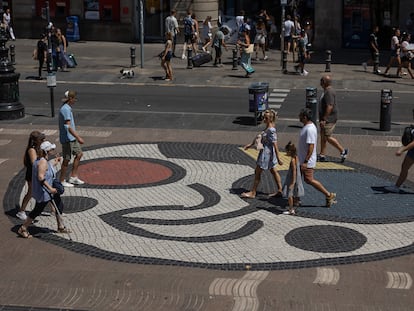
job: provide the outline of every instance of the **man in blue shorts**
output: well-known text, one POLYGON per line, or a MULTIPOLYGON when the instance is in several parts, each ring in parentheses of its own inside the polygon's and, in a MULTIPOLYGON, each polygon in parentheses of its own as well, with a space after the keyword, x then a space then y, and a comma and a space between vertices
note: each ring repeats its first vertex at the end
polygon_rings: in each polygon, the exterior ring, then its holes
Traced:
POLYGON ((84 142, 83 138, 77 133, 74 119, 72 111, 72 107, 77 100, 76 97, 76 92, 72 91, 65 91, 65 97, 63 100, 63 104, 60 109, 59 114, 59 122, 60 142, 62 145, 62 154, 63 160, 60 175, 60 182, 66 187, 72 187, 75 185, 80 185, 85 183, 78 176, 78 169, 81 158, 83 155, 81 146, 84 142), (67 173, 68 165, 73 155, 74 159, 71 173, 69 178, 66 182, 65 178, 67 173))

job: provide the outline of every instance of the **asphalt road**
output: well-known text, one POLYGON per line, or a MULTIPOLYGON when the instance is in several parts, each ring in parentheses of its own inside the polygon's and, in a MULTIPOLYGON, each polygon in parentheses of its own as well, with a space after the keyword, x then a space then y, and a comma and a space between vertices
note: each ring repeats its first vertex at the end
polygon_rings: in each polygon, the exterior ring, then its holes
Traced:
MULTIPOLYGON (((246 122, 236 122, 239 118, 249 118, 252 114, 248 112, 248 90, 243 87, 211 87, 153 86, 142 86, 131 84, 98 84, 76 85, 78 93, 78 101, 75 112, 81 115, 78 119, 80 124, 85 121, 84 125, 113 126, 142 126, 141 122, 133 122, 140 119, 151 124, 153 118, 162 119, 166 126, 185 128, 193 128, 194 124, 190 122, 182 122, 181 118, 198 117, 204 121, 196 126, 202 129, 234 129, 238 126, 242 128, 252 123, 246 119, 246 122), (82 115, 89 116, 82 119, 82 115)), ((340 120, 344 122, 376 122, 380 119, 381 99, 381 92, 369 90, 348 90, 338 89, 337 95, 340 112, 340 120)), ((42 84, 27 81, 20 86, 21 102, 25 105, 27 114, 32 115, 51 115, 50 101, 51 103, 50 91, 42 84)), ((392 113, 392 123, 397 124, 406 124, 412 122, 411 110, 412 106, 411 100, 414 92, 405 91, 393 92, 392 113)), ((297 120, 298 111, 305 105, 305 90, 291 89, 278 110, 281 120, 297 120)), ((66 90, 67 85, 61 85, 53 91, 55 110, 56 114, 60 105, 61 94, 66 90)), ((272 97, 273 88, 268 91, 272 97)), ((318 97, 322 91, 318 90, 318 97)), ((42 122, 51 122, 46 119, 42 122)))

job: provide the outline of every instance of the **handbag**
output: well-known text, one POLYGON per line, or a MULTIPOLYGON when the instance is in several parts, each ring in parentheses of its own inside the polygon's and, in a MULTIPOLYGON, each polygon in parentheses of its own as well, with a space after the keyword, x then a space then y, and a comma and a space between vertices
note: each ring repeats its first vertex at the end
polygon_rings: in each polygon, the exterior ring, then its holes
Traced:
POLYGON ((61 195, 63 194, 65 189, 61 182, 57 179, 55 178, 52 183, 52 187, 56 189, 58 194, 61 195))
POLYGON ((245 53, 250 54, 254 52, 254 44, 250 44, 248 47, 244 47, 243 50, 245 53))

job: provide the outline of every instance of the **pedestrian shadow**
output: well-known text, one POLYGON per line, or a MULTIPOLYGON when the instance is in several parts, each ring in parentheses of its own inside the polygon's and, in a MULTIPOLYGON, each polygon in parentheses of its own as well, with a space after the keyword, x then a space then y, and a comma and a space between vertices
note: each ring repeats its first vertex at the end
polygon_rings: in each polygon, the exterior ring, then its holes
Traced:
POLYGON ((398 193, 393 192, 386 189, 386 186, 371 186, 371 189, 376 192, 380 192, 380 194, 392 194, 409 195, 414 195, 414 190, 406 188, 400 188, 400 192, 398 193))
POLYGON ((149 78, 154 79, 152 80, 156 81, 164 80, 166 78, 163 76, 153 76, 149 78))
MULTIPOLYGON (((247 77, 245 76, 245 72, 244 72, 242 73, 240 74, 242 75, 228 75, 229 78, 237 78, 248 79, 252 77, 255 77, 253 76, 247 77)), ((255 73, 251 74, 254 75, 254 74, 255 73)))
POLYGON ((41 77, 35 76, 28 76, 24 78, 27 80, 40 80, 38 81, 42 80, 46 80, 46 79, 41 77))
POLYGON ((261 122, 260 120, 256 120, 255 122, 255 117, 253 116, 241 116, 235 118, 232 123, 235 124, 241 125, 256 126, 261 124, 261 122))

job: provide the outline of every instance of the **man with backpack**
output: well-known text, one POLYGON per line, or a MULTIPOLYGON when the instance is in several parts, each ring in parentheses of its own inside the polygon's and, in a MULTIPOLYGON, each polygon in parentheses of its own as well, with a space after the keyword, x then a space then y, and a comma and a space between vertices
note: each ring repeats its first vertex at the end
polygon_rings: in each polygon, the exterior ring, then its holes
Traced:
POLYGON ((184 43, 183 48, 182 59, 186 59, 187 58, 186 53, 187 49, 187 45, 190 44, 192 45, 193 52, 197 51, 196 50, 195 41, 195 27, 194 22, 191 16, 191 14, 192 14, 190 10, 187 11, 187 16, 183 18, 184 26, 184 43))

